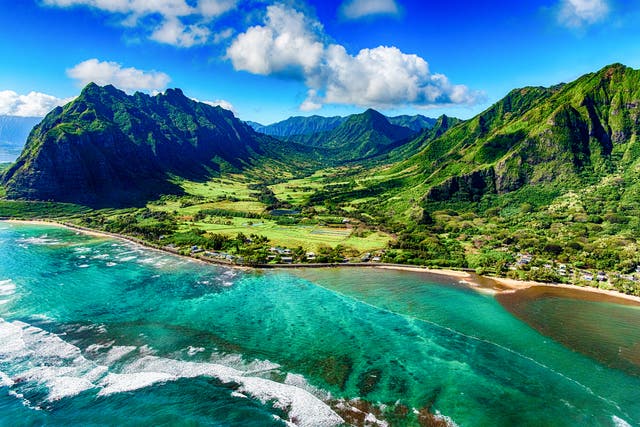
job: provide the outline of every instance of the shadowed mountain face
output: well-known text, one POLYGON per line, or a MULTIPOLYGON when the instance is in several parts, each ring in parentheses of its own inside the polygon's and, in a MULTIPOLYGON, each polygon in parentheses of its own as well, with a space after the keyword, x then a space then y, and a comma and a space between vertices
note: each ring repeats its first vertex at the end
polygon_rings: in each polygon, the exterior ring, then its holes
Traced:
POLYGON ((235 118, 230 111, 196 102, 188 98, 178 89, 171 89, 153 97, 140 93, 130 96, 112 86, 101 87, 90 83, 77 99, 63 107, 56 108, 33 130, 22 153, 14 165, 5 173, 3 180, 9 197, 73 202, 94 205, 139 204, 162 193, 175 193, 181 190, 167 179, 172 175, 192 179, 204 179, 225 170, 240 170, 266 159, 283 159, 287 144, 254 132, 252 128, 235 118))

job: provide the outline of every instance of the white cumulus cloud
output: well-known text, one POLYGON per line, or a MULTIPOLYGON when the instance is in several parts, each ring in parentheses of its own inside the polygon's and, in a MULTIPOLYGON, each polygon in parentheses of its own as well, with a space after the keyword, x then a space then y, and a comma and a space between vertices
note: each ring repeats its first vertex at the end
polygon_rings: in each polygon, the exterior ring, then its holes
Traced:
POLYGON ((150 36, 151 39, 158 42, 181 47, 190 47, 194 45, 205 44, 212 32, 206 26, 198 25, 186 25, 176 18, 171 18, 164 21, 164 23, 157 27, 150 36))
POLYGON ((426 107, 454 104, 474 104, 482 96, 477 92, 472 91, 463 85, 453 85, 444 75, 430 72, 428 63, 420 56, 404 53, 395 47, 380 46, 372 49, 362 49, 356 56, 349 54, 344 46, 337 44, 327 44, 322 24, 282 4, 268 6, 263 25, 254 26, 237 36, 227 51, 227 55, 236 70, 243 70, 254 74, 287 76, 303 80, 308 88, 307 97, 300 107, 304 111, 319 109, 325 104, 343 104, 385 108, 405 106, 426 107))
POLYGON ((170 81, 170 77, 166 73, 155 71, 144 71, 131 67, 127 68, 123 68, 121 64, 109 61, 103 61, 93 58, 82 62, 67 70, 67 75, 78 82, 82 86, 92 82, 102 86, 110 84, 128 92, 132 92, 137 90, 146 91, 151 91, 164 89, 170 81))
POLYGON ((343 17, 349 19, 358 19, 369 16, 376 15, 396 15, 400 13, 400 10, 395 0, 347 0, 341 5, 340 12, 343 17))
MULTIPOLYGON (((220 100, 208 101, 199 101, 200 102, 213 106, 218 106, 224 109, 228 110, 232 112, 237 116, 237 112, 234 107, 232 103, 228 101, 223 99, 218 99, 220 100)), ((198 100, 196 98, 195 100, 198 101, 198 100)))
POLYGON ((21 95, 11 90, 0 91, 0 115, 4 115, 28 117, 41 117, 45 115, 54 108, 70 102, 74 98, 58 98, 54 96, 38 92, 32 91, 25 95, 21 95))
POLYGON ((323 27, 316 21, 310 20, 301 13, 282 5, 273 5, 268 7, 264 25, 251 27, 245 32, 237 36, 227 51, 227 57, 231 59, 235 69, 263 75, 276 74, 297 74, 303 76, 312 73, 320 65, 325 47, 319 38, 323 27))
POLYGON ((561 0, 558 18, 560 23, 569 27, 578 28, 595 23, 602 20, 608 15, 610 8, 607 0, 561 0))
POLYGON ((178 0, 43 0, 43 4, 55 7, 64 7, 83 6, 122 16, 122 24, 129 27, 141 26, 148 30, 150 39, 158 42, 180 47, 188 47, 208 42, 211 32, 208 25, 216 18, 236 7, 236 0, 200 0, 196 1, 178 0))

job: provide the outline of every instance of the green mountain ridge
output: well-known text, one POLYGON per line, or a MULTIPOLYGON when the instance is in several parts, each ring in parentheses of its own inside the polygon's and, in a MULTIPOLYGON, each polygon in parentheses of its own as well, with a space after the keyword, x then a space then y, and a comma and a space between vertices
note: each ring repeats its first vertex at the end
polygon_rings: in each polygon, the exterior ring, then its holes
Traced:
POLYGON ((303 146, 292 149, 292 145, 255 132, 252 128, 235 118, 231 112, 191 100, 178 89, 172 89, 153 97, 140 93, 130 96, 112 86, 100 87, 94 84, 88 84, 77 99, 63 107, 56 108, 33 130, 20 157, 2 177, 8 197, 42 200, 52 200, 97 205, 138 204, 161 194, 181 192, 180 188, 170 181, 172 176, 198 180, 207 178, 225 171, 240 171, 259 164, 267 171, 280 168, 286 169, 295 163, 295 153, 304 151, 303 146))
POLYGON ((526 186, 557 182, 579 186, 593 183, 596 178, 637 166, 640 147, 638 139, 640 107, 640 72, 619 64, 613 64, 596 73, 588 74, 569 84, 548 88, 528 87, 511 91, 507 96, 479 115, 454 127, 439 137, 429 141, 421 152, 402 163, 400 167, 418 167, 425 178, 425 186, 429 188, 426 199, 438 201, 457 199, 477 201, 483 195, 489 193, 504 194, 526 186))

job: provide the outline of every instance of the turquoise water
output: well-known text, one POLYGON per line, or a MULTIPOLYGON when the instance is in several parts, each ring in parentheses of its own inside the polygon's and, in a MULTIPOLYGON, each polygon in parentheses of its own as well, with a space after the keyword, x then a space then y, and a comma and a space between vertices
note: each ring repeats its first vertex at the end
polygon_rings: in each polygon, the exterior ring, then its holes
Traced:
MULTIPOLYGON (((356 269, 247 272, 200 264, 113 240, 89 237, 58 228, 0 223, 0 398, 0 425, 285 425, 285 419, 299 425, 336 425, 356 397, 378 406, 376 414, 397 425, 417 423, 413 410, 431 409, 464 426, 511 426, 640 425, 640 378, 623 370, 613 369, 544 336, 506 311, 493 297, 473 291, 451 280, 405 272, 356 269)), ((580 311, 580 300, 572 308, 580 311)))

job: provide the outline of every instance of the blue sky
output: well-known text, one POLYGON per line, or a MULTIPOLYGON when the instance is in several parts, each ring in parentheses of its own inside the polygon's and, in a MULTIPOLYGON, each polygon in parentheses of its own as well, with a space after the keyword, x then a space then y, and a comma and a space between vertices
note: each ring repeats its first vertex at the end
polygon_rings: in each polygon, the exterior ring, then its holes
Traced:
POLYGON ((77 95, 86 82, 111 83, 131 93, 138 89, 151 93, 179 86, 189 97, 230 107, 242 119, 270 123, 294 115, 346 115, 372 107, 391 115, 399 114, 452 115, 467 119, 486 108, 513 88, 529 85, 549 85, 571 80, 615 61, 640 68, 640 0, 560 0, 486 1, 332 0, 0 0, 0 114, 39 115, 77 95))

